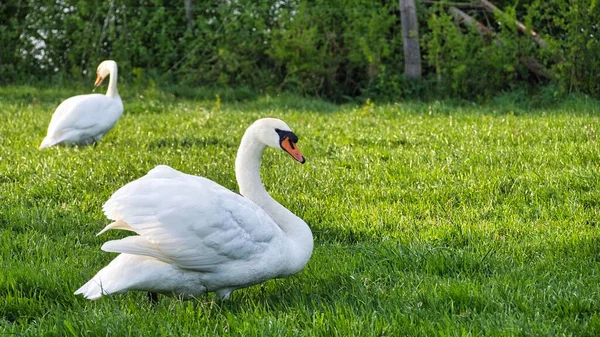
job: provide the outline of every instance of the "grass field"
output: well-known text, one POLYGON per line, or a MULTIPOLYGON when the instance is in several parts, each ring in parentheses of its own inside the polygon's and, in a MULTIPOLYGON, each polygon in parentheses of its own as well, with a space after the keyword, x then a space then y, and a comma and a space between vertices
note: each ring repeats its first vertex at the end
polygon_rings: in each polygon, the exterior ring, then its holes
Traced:
POLYGON ((37 336, 199 336, 203 335, 278 336, 600 336, 600 156, 600 104, 587 98, 569 98, 553 107, 526 111, 519 102, 505 99, 483 106, 447 102, 337 105, 290 96, 229 99, 215 100, 214 93, 178 96, 153 90, 140 93, 121 89, 126 111, 117 125, 95 148, 54 148, 44 151, 37 150, 54 109, 62 99, 89 89, 41 89, 26 87, 0 87, 0 335, 37 336), (131 292, 91 302, 71 294, 116 255, 99 251, 102 243, 128 234, 121 232, 94 235, 108 223, 100 208, 115 190, 159 164, 167 164, 183 172, 205 176, 229 188, 236 188, 233 165, 238 143, 246 127, 257 118, 269 116, 283 118, 300 137, 299 146, 308 162, 301 166, 282 151, 268 150, 263 159, 262 178, 273 197, 309 223, 315 236, 315 251, 306 268, 295 276, 236 291, 229 302, 217 302, 212 294, 193 302, 161 297, 157 307, 149 304, 144 293, 131 292))

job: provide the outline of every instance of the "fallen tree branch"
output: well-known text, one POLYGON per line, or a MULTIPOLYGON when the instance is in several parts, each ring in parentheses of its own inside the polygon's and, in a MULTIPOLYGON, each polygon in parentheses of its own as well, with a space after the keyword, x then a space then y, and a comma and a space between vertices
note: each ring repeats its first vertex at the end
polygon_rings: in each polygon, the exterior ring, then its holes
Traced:
POLYGON ((459 8, 468 9, 483 9, 483 6, 480 4, 468 2, 450 2, 435 0, 421 0, 422 3, 446 6, 451 6, 459 8))
MULTIPOLYGON (((449 12, 457 19, 462 22, 463 22, 468 26, 474 27, 481 33, 487 35, 493 35, 493 31, 470 16, 458 8, 453 6, 449 8, 449 12)), ((499 39, 495 41, 500 42, 499 39)))

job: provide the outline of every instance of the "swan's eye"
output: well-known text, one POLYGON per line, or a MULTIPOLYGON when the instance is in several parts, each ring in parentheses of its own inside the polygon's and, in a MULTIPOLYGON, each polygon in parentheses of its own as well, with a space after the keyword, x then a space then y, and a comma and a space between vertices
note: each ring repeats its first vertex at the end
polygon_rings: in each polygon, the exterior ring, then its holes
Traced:
POLYGON ((284 142, 286 138, 289 138, 290 141, 294 143, 297 143, 298 141, 298 136, 291 131, 286 131, 278 129, 275 129, 275 130, 279 136, 279 141, 280 143, 284 142))

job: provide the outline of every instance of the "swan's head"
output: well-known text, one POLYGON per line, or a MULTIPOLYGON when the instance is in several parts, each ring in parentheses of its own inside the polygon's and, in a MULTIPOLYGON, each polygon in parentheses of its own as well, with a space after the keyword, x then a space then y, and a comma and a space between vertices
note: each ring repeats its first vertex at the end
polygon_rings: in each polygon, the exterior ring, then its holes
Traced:
POLYGON ((298 137, 284 121, 273 118, 262 118, 253 123, 252 128, 257 139, 266 145, 274 148, 278 148, 284 150, 300 163, 304 163, 305 159, 299 150, 296 144, 298 141, 298 137))
POLYGON ((110 60, 106 60, 99 64, 98 68, 97 69, 97 77, 95 83, 94 83, 96 87, 100 85, 103 81, 104 79, 110 75, 112 71, 117 69, 117 65, 115 61, 110 60))

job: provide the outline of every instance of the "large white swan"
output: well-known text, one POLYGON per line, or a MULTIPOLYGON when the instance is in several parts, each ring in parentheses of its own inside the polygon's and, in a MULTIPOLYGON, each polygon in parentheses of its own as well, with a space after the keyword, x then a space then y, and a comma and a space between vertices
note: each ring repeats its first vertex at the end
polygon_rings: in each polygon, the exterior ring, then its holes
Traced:
POLYGON ((41 143, 40 148, 45 148, 60 144, 87 145, 97 142, 114 126, 122 114, 123 110, 123 105, 117 89, 117 82, 118 72, 116 62, 109 60, 101 62, 97 69, 97 78, 94 86, 99 86, 106 76, 110 76, 108 88, 106 95, 98 94, 79 95, 67 99, 58 106, 53 115, 49 125, 47 135, 41 143))
POLYGON ((233 290, 256 284, 273 278, 289 276, 300 271, 311 257, 314 237, 306 223, 273 199, 264 188, 259 173, 262 154, 266 146, 283 149, 303 164, 305 160, 296 145, 298 138, 284 122, 278 119, 266 118, 257 120, 245 132, 237 153, 235 171, 241 196, 206 178, 185 174, 166 166, 158 166, 143 177, 126 185, 113 194, 103 207, 105 215, 114 222, 105 227, 98 235, 110 229, 120 229, 132 231, 139 234, 104 243, 102 247, 104 251, 122 253, 74 293, 92 300, 98 299, 104 295, 138 290, 190 298, 208 292, 215 292, 221 299, 228 299, 233 290))

